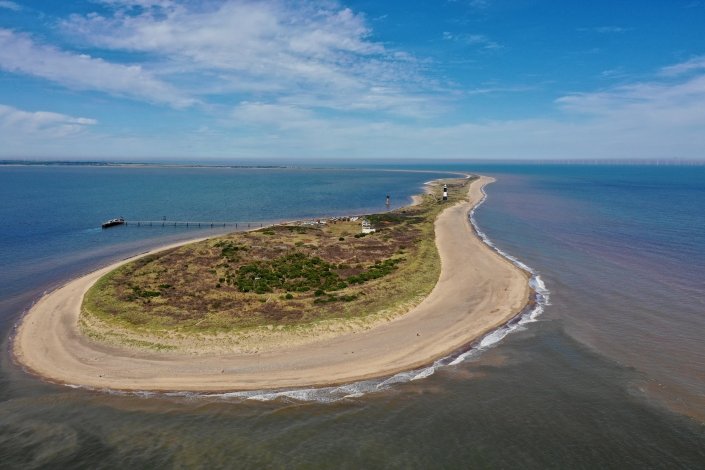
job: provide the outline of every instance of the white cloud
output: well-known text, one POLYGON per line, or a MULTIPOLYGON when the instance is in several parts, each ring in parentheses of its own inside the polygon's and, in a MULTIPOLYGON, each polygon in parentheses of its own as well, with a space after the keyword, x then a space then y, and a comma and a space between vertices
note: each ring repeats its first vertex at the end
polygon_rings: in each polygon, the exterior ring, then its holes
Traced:
POLYGON ((623 27, 615 26, 602 26, 594 28, 595 31, 602 34, 617 33, 622 33, 628 31, 628 29, 623 27))
POLYGON ((577 93, 560 98, 557 103, 567 111, 609 119, 614 122, 620 122, 629 127, 641 126, 645 128, 655 125, 665 128, 684 126, 705 126, 705 113, 701 110, 705 109, 705 74, 675 84, 656 82, 635 83, 610 89, 605 91, 589 93, 577 93))
POLYGON ((668 66, 661 69, 661 74, 665 76, 677 76, 696 71, 705 69, 705 56, 699 56, 684 62, 668 66))
POLYGON ((449 32, 443 32, 443 39, 462 43, 473 46, 477 46, 486 50, 494 50, 503 48, 502 45, 490 39, 486 36, 481 34, 466 34, 464 33, 456 34, 449 32))
POLYGON ((617 68, 604 70, 599 74, 600 78, 606 79, 610 79, 621 78, 626 76, 626 74, 623 68, 621 66, 617 68))
POLYGON ((490 0, 469 0, 469 5, 474 8, 483 9, 488 8, 491 4, 490 0))
POLYGON ((593 32, 601 34, 612 34, 628 32, 632 29, 618 26, 610 25, 607 26, 588 27, 578 28, 578 31, 585 32, 593 32))
POLYGON ((473 45, 478 45, 485 49, 498 49, 503 47, 494 41, 490 40, 490 39, 483 35, 477 34, 473 34, 465 37, 465 43, 473 45))
POLYGON ((88 118, 70 116, 63 114, 45 111, 31 112, 0 104, 0 133, 4 140, 11 140, 42 137, 56 139, 81 133, 91 126, 97 124, 96 120, 88 118))
POLYGON ((188 86, 189 92, 207 99, 209 95, 255 94, 256 101, 275 101, 283 97, 307 99, 315 98, 317 106, 342 110, 363 108, 405 115, 421 115, 417 106, 408 104, 430 99, 418 92, 429 85, 419 71, 419 65, 412 55, 389 49, 372 39, 372 32, 364 16, 329 1, 284 2, 275 0, 256 2, 241 0, 218 0, 207 3, 135 0, 129 1, 111 0, 106 3, 114 9, 110 14, 73 15, 61 25, 64 31, 90 45, 122 51, 152 54, 157 60, 160 76, 173 78, 172 83, 197 82, 199 86, 188 86))
POLYGON ((257 138, 263 143, 265 133, 239 137, 231 146, 249 154, 264 156, 287 155, 298 158, 339 156, 343 157, 452 158, 597 159, 622 158, 702 158, 705 141, 705 73, 697 76, 665 81, 656 79, 613 87, 598 91, 567 94, 555 101, 560 114, 552 118, 479 121, 450 124, 396 123, 380 120, 324 120, 286 108, 266 107, 257 109, 259 113, 265 112, 266 119, 260 116, 260 122, 266 122, 266 144, 257 146, 257 138), (278 115, 291 122, 290 126, 282 125, 278 115))
POLYGON ((12 1, 6 0, 0 0, 0 8, 8 9, 11 10, 16 11, 20 11, 22 7, 18 4, 12 1))
POLYGON ((38 44, 28 35, 0 28, 0 69, 10 72, 30 75, 50 80, 71 88, 86 90, 95 90, 158 103, 165 103, 178 107, 186 106, 192 104, 193 100, 157 78, 138 65, 125 65, 108 62, 101 59, 65 51, 49 45, 38 44))

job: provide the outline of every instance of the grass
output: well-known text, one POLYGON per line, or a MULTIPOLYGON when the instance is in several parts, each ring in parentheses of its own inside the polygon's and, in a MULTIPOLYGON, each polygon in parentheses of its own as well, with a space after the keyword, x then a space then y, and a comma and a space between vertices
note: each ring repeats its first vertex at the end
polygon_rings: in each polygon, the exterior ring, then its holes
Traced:
POLYGON ((307 292, 321 290, 338 290, 344 288, 348 285, 339 274, 336 266, 316 256, 309 255, 303 252, 295 251, 295 252, 280 256, 271 260, 256 261, 239 267, 234 275, 229 270, 224 278, 226 283, 236 285, 240 292, 254 292, 260 294, 283 290, 287 292, 307 292))
MULTIPOLYGON (((420 302, 433 289, 440 273, 440 262, 434 240, 434 220, 443 209, 466 197, 468 180, 446 180, 450 190, 450 201, 440 201, 440 185, 436 185, 419 205, 367 217, 378 231, 363 237, 356 237, 360 232, 360 222, 336 221, 321 227, 290 225, 275 226, 256 231, 234 233, 223 237, 187 245, 138 259, 105 275, 85 295, 82 310, 82 329, 91 335, 92 325, 99 323, 130 333, 130 344, 153 343, 154 337, 165 331, 188 335, 236 332, 253 328, 270 327, 299 329, 323 320, 338 319, 342 320, 363 319, 384 312, 401 312, 420 302)), ((104 339, 106 331, 92 331, 92 337, 104 339)))

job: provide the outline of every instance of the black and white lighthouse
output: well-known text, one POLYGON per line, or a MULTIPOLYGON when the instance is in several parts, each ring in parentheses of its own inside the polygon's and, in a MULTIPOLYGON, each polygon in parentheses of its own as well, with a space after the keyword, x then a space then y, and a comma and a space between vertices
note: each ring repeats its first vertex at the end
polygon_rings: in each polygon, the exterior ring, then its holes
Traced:
POLYGON ((390 201, 390 196, 388 193, 386 196, 386 200, 385 204, 388 210, 390 208, 391 200, 390 201))
POLYGON ((443 195, 442 197, 443 201, 447 201, 448 199, 448 191, 447 186, 448 185, 444 184, 443 191, 443 195))

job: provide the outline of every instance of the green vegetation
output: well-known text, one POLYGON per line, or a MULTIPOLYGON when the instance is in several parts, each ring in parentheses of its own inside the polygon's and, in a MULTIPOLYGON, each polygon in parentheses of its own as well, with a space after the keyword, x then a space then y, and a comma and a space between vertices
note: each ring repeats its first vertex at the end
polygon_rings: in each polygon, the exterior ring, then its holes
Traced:
POLYGON ((247 251, 247 247, 238 245, 230 241, 222 240, 214 244, 214 248, 215 247, 221 248, 221 256, 231 261, 236 261, 240 259, 239 252, 242 251, 247 251))
POLYGON ((441 201, 439 184, 417 205, 386 213, 366 216, 377 231, 363 236, 360 232, 360 221, 330 221, 324 226, 279 225, 249 232, 240 232, 147 256, 126 264, 103 277, 89 290, 84 299, 81 326, 94 338, 105 338, 106 331, 90 331, 96 320, 129 331, 132 342, 150 338, 155 331, 171 331, 180 334, 225 332, 263 326, 277 327, 304 326, 320 320, 362 318, 382 311, 397 312, 417 303, 431 291, 440 274, 440 262, 434 240, 434 220, 441 210, 466 197, 468 180, 446 180, 451 197, 447 204, 441 201))
POLYGON ((346 281, 351 284, 361 284, 367 281, 380 278, 390 273, 396 268, 398 264, 404 261, 404 258, 391 258, 383 261, 378 261, 373 265, 369 267, 366 271, 359 274, 348 277, 346 281))
POLYGON ((380 278, 392 272, 404 258, 390 258, 383 261, 378 261, 357 275, 351 275, 346 278, 341 277, 340 272, 348 269, 347 265, 343 264, 337 265, 329 263, 316 256, 309 256, 299 251, 288 255, 281 256, 270 261, 259 261, 241 266, 234 277, 228 272, 225 278, 220 278, 220 282, 236 285, 241 292, 254 292, 260 294, 279 291, 294 292, 308 292, 315 290, 314 295, 319 296, 326 291, 332 291, 344 289, 350 284, 362 284, 367 281, 380 278))
POLYGON ((318 289, 325 290, 336 290, 346 288, 347 284, 342 280, 336 270, 336 266, 329 263, 316 256, 309 256, 301 252, 297 252, 278 257, 270 261, 259 261, 241 266, 234 277, 228 277, 228 281, 236 285, 241 292, 249 292, 253 291, 260 294, 279 290, 301 292, 307 292, 318 289))

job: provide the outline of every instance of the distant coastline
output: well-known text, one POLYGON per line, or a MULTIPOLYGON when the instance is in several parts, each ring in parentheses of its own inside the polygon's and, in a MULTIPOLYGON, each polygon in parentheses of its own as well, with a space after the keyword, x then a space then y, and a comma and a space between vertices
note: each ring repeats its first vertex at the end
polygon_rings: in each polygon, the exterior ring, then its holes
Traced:
POLYGON ((0 166, 66 166, 73 167, 80 166, 103 167, 158 167, 163 168, 167 167, 178 168, 222 168, 245 169, 283 169, 292 168, 291 166, 277 165, 245 165, 215 164, 211 165, 180 163, 154 163, 97 161, 41 160, 0 160, 0 166))

